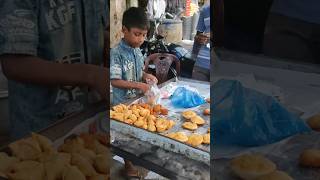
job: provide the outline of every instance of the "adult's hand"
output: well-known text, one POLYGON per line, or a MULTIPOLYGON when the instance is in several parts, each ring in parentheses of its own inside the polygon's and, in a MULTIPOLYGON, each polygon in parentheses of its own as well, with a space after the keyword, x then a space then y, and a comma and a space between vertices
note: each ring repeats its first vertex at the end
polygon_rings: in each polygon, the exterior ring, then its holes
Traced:
POLYGON ((196 35, 195 38, 195 39, 197 42, 198 43, 202 45, 204 45, 208 43, 210 38, 210 34, 209 34, 200 33, 196 35))

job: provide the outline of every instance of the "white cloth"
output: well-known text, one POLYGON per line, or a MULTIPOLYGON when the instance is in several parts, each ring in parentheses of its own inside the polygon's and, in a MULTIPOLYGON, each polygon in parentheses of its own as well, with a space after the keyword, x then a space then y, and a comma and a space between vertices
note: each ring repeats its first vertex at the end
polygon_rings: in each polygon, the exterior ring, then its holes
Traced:
POLYGON ((166 0, 149 0, 148 3, 147 8, 147 12, 149 19, 158 18, 160 18, 162 14, 166 13, 165 12, 166 6, 166 0))

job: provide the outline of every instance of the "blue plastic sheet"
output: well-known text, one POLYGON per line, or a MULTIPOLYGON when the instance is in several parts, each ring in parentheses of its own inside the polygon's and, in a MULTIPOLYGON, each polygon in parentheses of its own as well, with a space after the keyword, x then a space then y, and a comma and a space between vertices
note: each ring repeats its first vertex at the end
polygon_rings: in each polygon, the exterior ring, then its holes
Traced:
POLYGON ((200 96, 199 93, 186 88, 187 87, 178 87, 174 92, 170 98, 172 103, 174 107, 179 108, 188 108, 195 107, 199 105, 203 104, 206 102, 203 97, 200 96))
POLYGON ((299 133, 310 131, 310 129, 303 120, 288 111, 272 97, 261 93, 254 90, 243 87, 239 81, 231 80, 219 80, 211 87, 211 91, 213 100, 212 109, 212 120, 211 124, 213 131, 213 140, 214 144, 249 146, 256 146, 268 144, 276 142, 293 135, 299 133))

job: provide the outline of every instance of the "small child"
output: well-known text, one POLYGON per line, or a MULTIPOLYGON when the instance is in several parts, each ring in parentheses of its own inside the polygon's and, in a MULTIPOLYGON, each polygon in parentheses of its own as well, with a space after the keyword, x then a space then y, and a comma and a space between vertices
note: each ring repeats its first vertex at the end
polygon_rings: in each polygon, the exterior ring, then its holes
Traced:
POLYGON ((149 90, 149 85, 144 82, 148 79, 157 83, 156 77, 150 74, 143 72, 144 62, 144 57, 141 52, 140 47, 144 41, 148 31, 149 26, 149 22, 147 16, 145 12, 142 8, 132 7, 127 10, 123 13, 122 30, 124 36, 118 45, 111 50, 110 57, 110 76, 111 84, 113 88, 113 104, 115 105, 133 98, 137 96, 140 90, 144 93, 149 90))
MULTIPOLYGON (((123 25, 122 30, 124 36, 118 45, 111 50, 110 55, 110 77, 111 83, 113 90, 113 105, 115 105, 124 102, 137 96, 140 90, 145 94, 149 89, 149 85, 143 82, 152 81, 156 83, 158 82, 157 78, 150 74, 143 72, 144 62, 144 57, 141 52, 140 47, 144 41, 148 31, 149 26, 149 22, 147 16, 145 12, 142 8, 132 7, 124 12, 123 16, 122 25, 123 25)), ((125 170, 126 176, 131 177, 139 177, 139 172, 135 169, 130 161, 125 160, 125 170)))

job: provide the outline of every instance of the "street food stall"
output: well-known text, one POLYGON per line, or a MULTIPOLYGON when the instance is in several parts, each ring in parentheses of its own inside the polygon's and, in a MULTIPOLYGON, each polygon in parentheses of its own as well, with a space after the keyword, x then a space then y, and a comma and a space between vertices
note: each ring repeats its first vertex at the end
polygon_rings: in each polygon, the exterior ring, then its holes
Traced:
MULTIPOLYGON (((210 114, 210 103, 206 102, 200 105, 189 108, 176 108, 172 104, 168 94, 172 93, 175 88, 179 86, 189 87, 196 90, 203 98, 204 100, 210 98, 210 86, 209 82, 196 81, 191 79, 193 67, 195 62, 192 53, 193 39, 195 35, 196 22, 190 22, 194 19, 197 19, 199 15, 192 18, 199 10, 198 4, 204 4, 203 1, 173 1, 168 2, 168 11, 160 13, 154 13, 164 8, 157 7, 157 3, 150 1, 139 1, 138 6, 144 8, 150 15, 150 29, 148 37, 140 47, 142 54, 146 57, 150 57, 150 64, 145 62, 145 72, 154 73, 161 84, 159 85, 160 91, 159 95, 168 96, 155 103, 148 103, 146 95, 122 104, 116 104, 110 108, 110 123, 105 120, 104 130, 110 132, 111 138, 111 148, 112 154, 116 155, 137 165, 170 179, 210 179, 210 114), (159 56, 165 54, 172 57, 158 59, 173 60, 171 65, 166 66, 165 81, 157 75, 157 70, 163 69, 165 63, 159 64, 152 60, 155 54, 159 56), (186 111, 193 111, 190 113, 198 117, 193 120, 200 124, 192 123, 191 117, 186 119, 182 114, 186 111), (152 10, 148 12, 148 3, 154 3, 151 7, 152 10), (181 8, 187 12, 182 14, 181 8), (178 75, 178 81, 174 78, 178 75), (187 4, 186 7, 182 4, 187 4)), ((121 19, 124 11, 132 5, 127 4, 123 1, 111 1, 111 17, 117 17, 111 20, 111 48, 115 46, 122 38, 120 30, 122 26, 121 19)))
POLYGON ((145 103, 145 97, 139 98, 121 105, 114 106, 110 111, 110 122, 111 148, 113 153, 131 161, 136 164, 159 174, 170 179, 210 179, 210 112, 209 108, 210 89, 209 82, 196 81, 191 79, 179 78, 179 80, 172 79, 160 85, 161 94, 171 90, 169 89, 180 86, 188 86, 196 89, 207 102, 192 108, 178 108, 174 107, 169 99, 161 99, 160 104, 153 106, 152 110, 154 114, 144 118, 147 126, 139 125, 139 119, 144 117, 140 116, 149 108, 145 103), (136 114, 135 109, 139 109, 140 104, 146 108, 140 107, 140 115, 137 115, 130 119, 131 115, 126 116, 122 113, 132 111, 132 114, 136 114), (167 121, 170 127, 162 129, 160 121, 167 121), (149 117, 155 118, 155 127, 153 130, 149 117), (188 113, 198 117, 188 120, 188 113), (158 114, 156 108, 157 106, 162 108, 158 114), (187 125, 189 124, 198 126, 194 128, 187 125), (127 110, 121 111, 121 107, 127 110), (192 123, 194 121, 197 123, 192 123))
MULTIPOLYGON (((217 53, 221 60, 215 66, 211 79, 213 83, 217 82, 221 79, 230 79, 239 81, 246 87, 268 95, 273 97, 284 107, 290 112, 304 121, 313 129, 310 122, 312 116, 315 122, 317 115, 320 111, 320 96, 319 92, 320 78, 320 70, 319 66, 312 64, 297 63, 272 59, 259 55, 248 55, 248 54, 219 49, 218 48, 217 53)), ((234 162, 244 157, 243 155, 254 154, 258 154, 266 158, 269 164, 273 164, 273 169, 277 169, 283 175, 284 173, 295 179, 319 179, 320 175, 316 165, 312 163, 308 162, 308 158, 315 159, 319 148, 319 133, 315 130, 310 131, 293 135, 271 144, 252 147, 247 147, 234 145, 222 146, 214 145, 214 155, 210 156, 213 161, 212 176, 215 179, 224 179, 229 180, 238 179, 239 175, 233 170, 234 162)))

